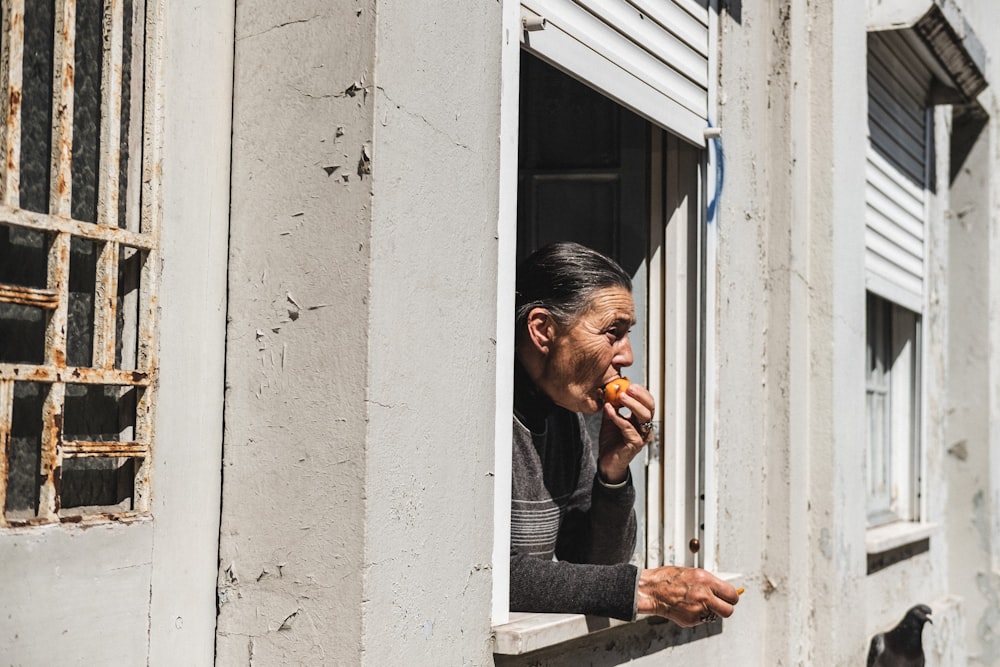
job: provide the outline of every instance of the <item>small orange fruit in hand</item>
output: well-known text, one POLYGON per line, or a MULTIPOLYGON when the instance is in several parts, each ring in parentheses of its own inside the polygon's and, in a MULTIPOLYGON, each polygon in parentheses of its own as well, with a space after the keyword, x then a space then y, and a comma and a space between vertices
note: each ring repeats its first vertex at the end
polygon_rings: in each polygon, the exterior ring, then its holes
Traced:
POLYGON ((625 377, 619 377, 604 386, 604 398, 606 402, 610 403, 617 408, 622 407, 620 403, 620 398, 626 391, 631 382, 625 377))

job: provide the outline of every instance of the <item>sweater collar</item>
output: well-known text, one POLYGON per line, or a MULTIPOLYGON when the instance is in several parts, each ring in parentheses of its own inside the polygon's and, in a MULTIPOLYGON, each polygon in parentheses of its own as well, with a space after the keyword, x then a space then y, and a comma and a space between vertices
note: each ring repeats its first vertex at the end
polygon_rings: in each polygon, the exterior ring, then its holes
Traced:
POLYGON ((514 370, 514 399, 513 404, 515 416, 534 433, 544 433, 546 420, 555 408, 555 404, 533 382, 519 360, 515 359, 514 370))

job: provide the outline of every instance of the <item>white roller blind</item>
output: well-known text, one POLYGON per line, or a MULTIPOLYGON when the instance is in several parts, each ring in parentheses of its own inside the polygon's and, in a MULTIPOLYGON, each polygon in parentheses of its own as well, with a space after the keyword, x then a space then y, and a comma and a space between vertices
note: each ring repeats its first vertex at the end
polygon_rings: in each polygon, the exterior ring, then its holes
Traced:
POLYGON ((709 61, 709 13, 706 0, 522 0, 522 15, 529 17, 543 17, 547 23, 544 29, 522 33, 522 42, 526 49, 612 98, 658 125, 698 145, 704 145, 703 131, 707 124, 709 61))
POLYGON ((866 171, 866 284, 868 290, 918 313, 923 310, 925 240, 930 128, 928 98, 931 74, 904 40, 893 32, 870 33, 868 44, 868 141, 866 171))

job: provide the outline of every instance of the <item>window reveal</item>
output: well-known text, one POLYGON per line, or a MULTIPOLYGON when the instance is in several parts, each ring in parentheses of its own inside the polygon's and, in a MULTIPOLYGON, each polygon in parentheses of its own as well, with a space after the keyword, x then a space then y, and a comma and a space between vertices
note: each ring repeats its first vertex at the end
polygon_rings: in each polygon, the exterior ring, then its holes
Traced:
POLYGON ((0 526, 133 518, 148 513, 153 389, 155 374, 155 273, 158 234, 153 205, 156 182, 149 159, 143 160, 144 128, 152 123, 143 110, 145 15, 139 0, 3 0, 0 67, 0 109, 6 122, 0 125, 0 145, 7 157, 0 164, 0 526))
MULTIPOLYGON (((646 386, 657 398, 656 438, 633 464, 639 538, 635 562, 651 567, 669 564, 705 566, 706 552, 690 545, 706 544, 704 437, 705 345, 703 327, 705 240, 699 205, 702 151, 644 121, 601 94, 522 50, 521 69, 517 259, 522 260, 532 251, 554 240, 575 240, 613 257, 632 275, 637 321, 630 336, 635 362, 625 374, 646 386)), ((600 412, 587 418, 595 436, 601 420, 600 412)))
POLYGON ((896 521, 919 521, 920 482, 919 477, 920 443, 919 433, 920 341, 920 316, 874 294, 868 293, 867 298, 867 349, 866 394, 868 466, 868 523, 870 527, 896 521))

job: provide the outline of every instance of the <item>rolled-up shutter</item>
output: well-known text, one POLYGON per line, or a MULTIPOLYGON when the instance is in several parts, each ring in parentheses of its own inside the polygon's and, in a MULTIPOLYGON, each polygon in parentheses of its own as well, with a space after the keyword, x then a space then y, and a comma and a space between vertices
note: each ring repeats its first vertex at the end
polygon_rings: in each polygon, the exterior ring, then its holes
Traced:
POLYGON ((924 300, 925 228, 928 180, 930 121, 928 98, 932 75, 903 39, 891 32, 869 34, 868 63, 868 139, 866 174, 866 285, 868 290, 915 312, 922 312, 924 300))
POLYGON ((522 31, 522 43, 526 49, 664 128, 698 145, 703 145, 708 113, 709 50, 709 12, 706 0, 522 0, 522 15, 530 19, 545 19, 544 29, 522 31))

